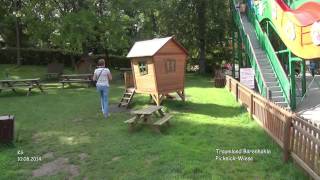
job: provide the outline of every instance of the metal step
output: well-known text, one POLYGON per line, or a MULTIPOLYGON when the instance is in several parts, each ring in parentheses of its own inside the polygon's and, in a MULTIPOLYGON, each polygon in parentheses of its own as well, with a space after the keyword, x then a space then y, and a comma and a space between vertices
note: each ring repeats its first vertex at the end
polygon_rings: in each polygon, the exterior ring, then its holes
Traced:
POLYGON ((270 77, 276 78, 276 75, 273 73, 264 73, 263 76, 267 78, 270 77))
POLYGON ((273 92, 274 91, 281 91, 281 88, 279 86, 275 86, 273 87, 269 87, 269 90, 273 92))
POLYGON ((277 96, 270 98, 273 100, 271 101, 278 102, 285 102, 285 100, 284 96, 277 96))
POLYGON ((288 108, 288 103, 284 102, 275 102, 275 104, 276 104, 283 107, 288 108))
POLYGON ((266 60, 260 59, 262 60, 258 60, 258 63, 262 65, 262 64, 265 65, 271 65, 268 60, 266 60))
POLYGON ((273 73, 273 70, 271 69, 261 69, 262 73, 262 74, 267 73, 273 73))
MULTIPOLYGON (((260 70, 268 70, 268 71, 273 69, 269 66, 264 66, 260 68, 262 69, 260 70)), ((272 72, 273 72, 273 71, 272 70, 272 72)))
POLYGON ((263 65, 270 65, 269 61, 267 60, 261 59, 263 58, 259 59, 259 57, 257 57, 258 64, 263 65))
POLYGON ((272 77, 264 77, 264 79, 268 82, 277 82, 277 79, 276 78, 271 76, 272 77))
POLYGON ((275 82, 266 82, 267 87, 270 87, 279 86, 279 84, 276 80, 275 82))
POLYGON ((283 92, 281 91, 271 91, 271 97, 283 96, 281 95, 283 95, 283 92))

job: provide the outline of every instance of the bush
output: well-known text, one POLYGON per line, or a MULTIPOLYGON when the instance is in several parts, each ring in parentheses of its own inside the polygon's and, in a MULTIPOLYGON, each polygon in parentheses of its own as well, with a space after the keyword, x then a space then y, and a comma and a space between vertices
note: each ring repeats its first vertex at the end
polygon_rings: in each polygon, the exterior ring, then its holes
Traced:
MULTIPOLYGON (((69 53, 63 53, 62 51, 56 50, 44 49, 38 50, 40 49, 26 48, 21 48, 21 50, 22 64, 27 65, 46 65, 51 62, 56 60, 60 62, 65 64, 67 66, 72 66, 72 59, 79 59, 80 55, 69 53)), ((0 49, 0 63, 3 64, 15 64, 17 60, 17 53, 16 48, 8 48, 4 49, 0 49)))
MULTIPOLYGON (((82 55, 69 52, 64 52, 60 50, 43 49, 25 48, 21 48, 22 64, 27 65, 46 65, 53 61, 57 61, 62 63, 66 66, 71 67, 79 60, 81 59, 82 55)), ((126 68, 130 67, 130 60, 122 56, 110 55, 109 58, 105 58, 105 55, 95 55, 91 57, 95 61, 101 58, 106 59, 109 67, 116 68, 126 68)), ((16 48, 8 48, 4 49, 0 49, 0 64, 16 64, 17 58, 16 48)))

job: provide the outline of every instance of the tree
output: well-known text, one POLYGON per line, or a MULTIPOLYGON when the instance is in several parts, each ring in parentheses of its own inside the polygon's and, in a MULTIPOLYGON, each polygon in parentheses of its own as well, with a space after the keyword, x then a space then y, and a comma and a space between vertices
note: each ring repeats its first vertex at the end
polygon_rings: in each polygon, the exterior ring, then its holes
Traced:
POLYGON ((15 14, 14 12, 15 16, 15 20, 16 34, 16 40, 17 56, 17 65, 20 66, 22 64, 21 59, 21 49, 20 51, 21 46, 21 42, 20 38, 21 30, 20 19, 21 13, 20 9, 21 11, 21 0, 15 0, 15 14))
POLYGON ((90 51, 97 53, 104 53, 108 56, 110 54, 124 56, 128 51, 135 41, 174 35, 188 50, 191 60, 200 65, 200 72, 203 73, 215 62, 220 62, 225 50, 223 47, 231 24, 228 8, 228 1, 214 0, 129 0, 66 0, 62 1, 56 0, 49 0, 45 1, 41 0, 0 0, 1 5, 0 10, 0 34, 9 46, 15 46, 16 32, 20 32, 20 39, 21 45, 28 47, 61 49, 78 53, 86 54, 90 51), (19 9, 19 23, 16 23, 14 14, 15 10, 15 1, 24 4, 19 9), (14 31, 15 27, 20 31, 14 31))
POLYGON ((197 5, 195 5, 197 14, 197 32, 199 47, 199 61, 200 73, 205 73, 206 67, 206 25, 207 23, 206 18, 207 4, 206 0, 200 0, 193 2, 197 5))

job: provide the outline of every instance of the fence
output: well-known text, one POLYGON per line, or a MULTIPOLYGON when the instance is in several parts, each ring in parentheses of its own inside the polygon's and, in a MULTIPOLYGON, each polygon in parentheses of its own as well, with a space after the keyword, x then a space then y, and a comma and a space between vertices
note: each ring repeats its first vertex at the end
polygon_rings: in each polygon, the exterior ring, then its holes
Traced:
POLYGON ((320 142, 319 138, 320 130, 318 126, 309 121, 297 116, 292 112, 281 107, 266 99, 259 94, 248 88, 230 76, 226 76, 226 85, 228 89, 244 107, 246 107, 251 117, 257 121, 258 123, 272 138, 283 150, 283 159, 286 163, 290 156, 294 159, 296 163, 300 166, 314 179, 320 179, 320 152, 319 150, 320 142))

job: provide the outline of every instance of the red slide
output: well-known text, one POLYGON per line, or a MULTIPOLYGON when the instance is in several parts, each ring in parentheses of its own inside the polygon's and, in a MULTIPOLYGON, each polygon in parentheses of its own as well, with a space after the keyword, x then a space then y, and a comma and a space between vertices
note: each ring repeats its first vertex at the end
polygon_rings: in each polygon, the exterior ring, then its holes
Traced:
POLYGON ((320 13, 319 11, 320 7, 320 3, 314 2, 313 1, 307 2, 305 3, 295 10, 293 10, 282 0, 276 0, 276 1, 283 10, 284 11, 291 12, 296 18, 299 21, 301 26, 307 26, 312 24, 315 22, 320 20, 320 13))

